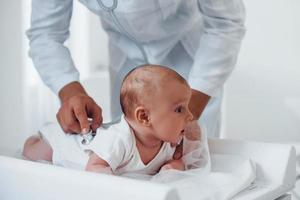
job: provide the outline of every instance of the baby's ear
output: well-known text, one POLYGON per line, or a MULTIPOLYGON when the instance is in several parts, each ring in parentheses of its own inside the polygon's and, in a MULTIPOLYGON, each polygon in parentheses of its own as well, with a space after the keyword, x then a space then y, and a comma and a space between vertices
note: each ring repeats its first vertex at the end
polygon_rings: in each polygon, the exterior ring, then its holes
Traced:
POLYGON ((135 110, 135 118, 137 122, 145 126, 149 126, 150 124, 150 118, 148 109, 147 109, 143 106, 138 106, 135 110))

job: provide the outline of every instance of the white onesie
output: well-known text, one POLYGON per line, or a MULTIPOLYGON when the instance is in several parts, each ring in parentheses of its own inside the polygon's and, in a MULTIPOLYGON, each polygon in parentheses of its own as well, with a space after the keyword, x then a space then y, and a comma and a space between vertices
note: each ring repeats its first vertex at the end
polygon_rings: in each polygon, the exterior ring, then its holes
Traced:
POLYGON ((175 147, 171 147, 170 143, 164 142, 158 154, 146 166, 142 161, 136 146, 136 141, 134 135, 130 130, 130 128, 123 116, 120 122, 111 126, 107 129, 101 128, 98 129, 96 135, 90 144, 84 146, 81 142, 83 138, 79 135, 73 135, 65 134, 57 123, 49 123, 42 127, 40 131, 41 135, 45 141, 49 143, 53 150, 53 156, 52 158, 53 164, 71 168, 84 169, 87 163, 89 156, 89 152, 91 151, 95 153, 109 164, 114 174, 120 175, 121 174, 131 173, 138 174, 147 174, 151 175, 157 173, 160 167, 167 161, 171 159, 175 151, 175 147))

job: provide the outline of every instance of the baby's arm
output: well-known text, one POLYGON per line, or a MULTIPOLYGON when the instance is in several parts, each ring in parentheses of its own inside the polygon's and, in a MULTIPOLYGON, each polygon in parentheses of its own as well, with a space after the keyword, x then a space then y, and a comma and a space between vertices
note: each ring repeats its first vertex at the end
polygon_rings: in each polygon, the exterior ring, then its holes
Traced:
POLYGON ((100 158, 97 154, 93 153, 90 156, 90 157, 86 166, 86 171, 90 171, 94 172, 101 173, 113 174, 112 170, 108 163, 104 160, 100 158))

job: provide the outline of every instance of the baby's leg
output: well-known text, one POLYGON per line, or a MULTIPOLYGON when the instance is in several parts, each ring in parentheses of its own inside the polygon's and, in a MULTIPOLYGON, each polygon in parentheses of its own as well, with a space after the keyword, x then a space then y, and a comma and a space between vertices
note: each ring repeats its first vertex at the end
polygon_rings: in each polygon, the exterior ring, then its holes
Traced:
POLYGON ((50 145, 45 142, 40 136, 36 135, 34 136, 32 136, 27 139, 24 145, 23 151, 23 155, 27 158, 34 161, 41 160, 45 160, 51 162, 52 162, 52 159, 53 151, 50 145))

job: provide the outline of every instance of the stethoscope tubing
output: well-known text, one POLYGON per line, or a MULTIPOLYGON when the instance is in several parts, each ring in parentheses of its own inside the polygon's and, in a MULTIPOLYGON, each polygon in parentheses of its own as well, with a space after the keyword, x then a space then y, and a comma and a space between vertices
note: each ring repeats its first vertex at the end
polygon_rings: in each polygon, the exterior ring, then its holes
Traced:
POLYGON ((124 33, 126 36, 127 37, 134 42, 142 54, 145 63, 143 64, 147 64, 149 63, 148 60, 146 53, 144 49, 137 39, 130 34, 121 24, 117 18, 114 12, 118 5, 118 0, 113 0, 113 4, 111 6, 107 6, 101 1, 103 0, 97 0, 99 6, 105 11, 109 13, 110 13, 111 16, 115 25, 116 25, 120 32, 124 33))
MULTIPOLYGON (((118 27, 119 31, 125 34, 126 36, 127 37, 134 42, 142 54, 145 64, 149 63, 148 62, 148 59, 146 53, 144 49, 136 39, 123 27, 117 18, 114 12, 118 5, 118 0, 113 0, 113 4, 110 6, 106 6, 101 0, 97 0, 98 4, 102 9, 110 14, 113 20, 114 24, 118 27)), ((82 135, 82 139, 83 138, 81 142, 84 145, 88 145, 92 141, 95 136, 96 133, 92 133, 91 129, 90 132, 84 135, 82 135)), ((107 123, 104 123, 100 126, 105 129, 114 124, 120 121, 120 119, 116 119, 112 121, 107 123)))
POLYGON ((98 3, 100 7, 104 10, 108 12, 112 12, 116 9, 118 4, 118 0, 113 0, 113 4, 111 6, 107 6, 101 1, 103 0, 97 0, 98 3))

